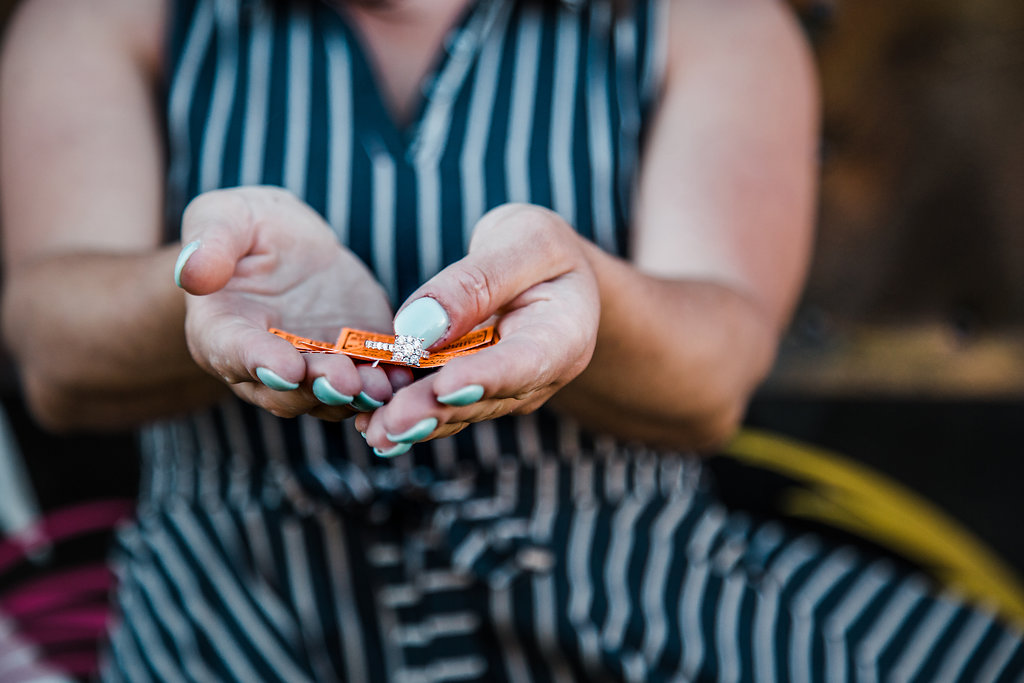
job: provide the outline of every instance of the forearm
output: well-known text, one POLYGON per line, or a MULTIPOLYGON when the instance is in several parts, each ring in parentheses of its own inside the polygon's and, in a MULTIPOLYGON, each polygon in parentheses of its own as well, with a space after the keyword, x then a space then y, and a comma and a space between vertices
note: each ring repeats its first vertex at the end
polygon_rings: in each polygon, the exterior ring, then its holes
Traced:
POLYGON ((3 301, 3 337, 18 364, 28 403, 39 421, 52 429, 65 430, 123 428, 154 418, 206 404, 224 391, 222 385, 197 367, 189 355, 183 338, 184 294, 175 287, 171 276, 178 247, 132 253, 77 253, 51 257, 9 268, 3 301))
POLYGON ((586 424, 630 438, 685 447, 705 447, 728 438, 740 420, 750 394, 771 367, 781 330, 785 327, 800 290, 810 252, 816 184, 818 109, 812 59, 796 24, 782 5, 769 0, 738 5, 707 0, 672 3, 669 19, 669 53, 664 90, 646 146, 637 190, 629 264, 585 245, 601 293, 601 319, 595 354, 586 371, 558 396, 557 405, 576 414, 586 424))
POLYGON ((728 286, 705 281, 657 278, 641 273, 630 264, 588 245, 587 252, 599 283, 601 298, 601 321, 594 355, 586 370, 556 396, 551 405, 587 426, 625 438, 684 448, 700 448, 718 443, 733 433, 751 393, 770 368, 778 340, 777 324, 754 302, 728 286))

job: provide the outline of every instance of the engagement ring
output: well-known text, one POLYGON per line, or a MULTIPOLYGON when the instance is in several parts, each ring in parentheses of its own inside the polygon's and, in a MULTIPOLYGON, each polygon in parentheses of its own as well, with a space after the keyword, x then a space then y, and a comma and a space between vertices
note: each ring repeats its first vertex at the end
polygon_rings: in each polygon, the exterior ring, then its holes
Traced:
POLYGON ((419 367, 421 358, 426 358, 430 354, 423 349, 424 339, 406 335, 397 335, 394 343, 380 342, 366 339, 364 346, 370 349, 390 351, 392 355, 391 361, 419 367))

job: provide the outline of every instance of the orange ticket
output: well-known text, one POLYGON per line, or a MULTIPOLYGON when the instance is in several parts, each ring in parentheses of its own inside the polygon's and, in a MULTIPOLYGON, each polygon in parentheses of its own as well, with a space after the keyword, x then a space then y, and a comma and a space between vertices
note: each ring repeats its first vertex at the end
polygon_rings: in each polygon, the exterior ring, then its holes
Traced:
POLYGON ((456 357, 471 354, 496 343, 499 338, 494 326, 490 326, 473 331, 434 351, 420 353, 418 359, 410 355, 410 351, 419 352, 419 346, 406 347, 403 343, 406 338, 343 327, 337 341, 333 343, 306 338, 271 327, 270 332, 288 341, 299 351, 310 353, 341 353, 357 359, 424 368, 439 367, 456 357))

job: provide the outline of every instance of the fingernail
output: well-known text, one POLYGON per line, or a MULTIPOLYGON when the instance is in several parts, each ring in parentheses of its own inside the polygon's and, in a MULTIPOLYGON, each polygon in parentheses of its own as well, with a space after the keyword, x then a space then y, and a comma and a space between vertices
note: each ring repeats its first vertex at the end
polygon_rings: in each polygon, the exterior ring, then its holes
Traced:
POLYGON ((411 444, 402 443, 396 445, 390 449, 386 450, 382 450, 375 447, 373 450, 376 455, 380 457, 387 458, 393 457, 405 453, 411 448, 411 444))
POLYGON ((183 247, 177 258, 174 270, 174 280, 177 287, 181 288, 181 274, 184 267, 191 256, 200 246, 200 241, 194 240, 183 247))
POLYGON ((276 391, 290 391, 298 388, 299 384, 285 380, 272 371, 264 367, 258 367, 256 370, 256 375, 264 385, 276 391))
POLYGON ((394 329, 396 336, 405 335, 423 339, 425 348, 429 347, 439 339, 449 327, 450 319, 443 307, 435 299, 424 297, 414 301, 404 308, 394 319, 394 329))
POLYGON ((423 439, 435 430, 438 424, 438 420, 434 416, 420 421, 406 431, 396 435, 386 432, 386 436, 389 441, 397 443, 414 443, 423 439))
POLYGON ((478 401, 483 397, 484 391, 484 386, 477 384, 471 384, 445 395, 437 397, 437 401, 443 404, 454 406, 466 406, 478 401))
POLYGON ((360 392, 351 403, 353 407, 362 412, 368 412, 384 406, 383 402, 372 398, 364 392, 360 392))
POLYGON ((326 378, 321 376, 314 380, 312 387, 313 392, 317 399, 326 405, 337 406, 343 406, 351 403, 354 397, 337 391, 329 382, 326 378))

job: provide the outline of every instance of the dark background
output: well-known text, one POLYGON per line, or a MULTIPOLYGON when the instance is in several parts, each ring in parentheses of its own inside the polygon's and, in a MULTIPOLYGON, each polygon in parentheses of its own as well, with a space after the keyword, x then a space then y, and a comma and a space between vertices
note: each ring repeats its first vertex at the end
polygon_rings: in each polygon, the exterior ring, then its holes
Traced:
POLYGON ((751 405, 747 423, 792 435, 869 464, 941 505, 1024 573, 1024 221, 1024 3, 1014 0, 848 0, 804 3, 818 19, 815 44, 823 92, 824 120, 818 241, 806 291, 773 374, 751 405))

